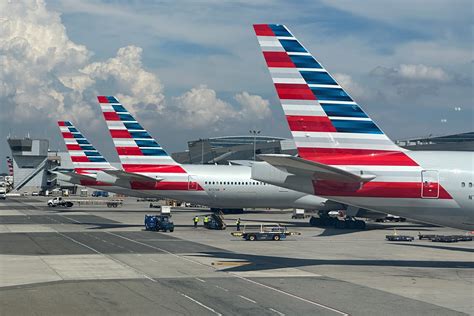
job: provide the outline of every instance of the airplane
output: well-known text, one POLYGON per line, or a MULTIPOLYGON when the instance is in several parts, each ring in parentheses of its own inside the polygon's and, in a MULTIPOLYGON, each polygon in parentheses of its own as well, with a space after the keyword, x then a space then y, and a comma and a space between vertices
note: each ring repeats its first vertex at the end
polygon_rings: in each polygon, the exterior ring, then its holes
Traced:
POLYGON ((254 28, 298 151, 298 156, 270 154, 258 155, 264 162, 252 164, 252 178, 261 181, 286 188, 320 196, 345 204, 378 212, 388 213, 424 222, 466 230, 474 230, 474 152, 426 151, 411 151, 397 146, 375 123, 283 24, 255 24, 254 28))
MULTIPOLYGON (((97 174, 105 171, 116 172, 120 171, 110 164, 70 121, 58 121, 58 125, 74 168, 74 171, 58 169, 54 172, 60 176, 62 180, 72 183, 94 188, 98 190, 138 197, 151 197, 145 193, 133 191, 126 188, 99 181, 97 179, 97 174)), ((143 177, 136 176, 137 179, 143 179, 143 177)))
POLYGON ((271 185, 251 179, 251 167, 243 165, 204 165, 180 164, 173 159, 114 96, 99 96, 98 100, 117 152, 123 169, 121 173, 102 172, 97 174, 97 180, 120 186, 160 198, 168 198, 208 206, 215 210, 241 210, 245 208, 302 208, 312 210, 342 210, 345 206, 319 197, 271 185), (129 181, 123 181, 136 175, 145 179, 133 179, 129 181))

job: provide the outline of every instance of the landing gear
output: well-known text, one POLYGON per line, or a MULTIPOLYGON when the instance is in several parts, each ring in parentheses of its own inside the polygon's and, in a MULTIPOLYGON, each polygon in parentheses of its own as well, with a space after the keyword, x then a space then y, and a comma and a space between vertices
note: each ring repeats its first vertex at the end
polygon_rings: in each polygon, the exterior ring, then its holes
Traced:
POLYGON ((342 218, 334 217, 328 215, 328 213, 320 212, 318 217, 312 216, 309 221, 310 225, 320 227, 333 227, 337 229, 355 229, 362 230, 366 228, 366 224, 365 221, 356 219, 356 218, 350 216, 346 216, 342 218))

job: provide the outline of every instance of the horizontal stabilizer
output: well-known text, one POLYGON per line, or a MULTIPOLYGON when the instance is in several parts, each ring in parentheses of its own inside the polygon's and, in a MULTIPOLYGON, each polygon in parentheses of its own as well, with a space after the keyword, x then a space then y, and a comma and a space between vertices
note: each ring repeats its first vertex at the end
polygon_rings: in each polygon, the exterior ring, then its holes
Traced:
POLYGON ((133 173, 126 172, 122 170, 104 170, 102 171, 117 178, 121 180, 134 181, 158 182, 159 182, 163 180, 163 178, 155 178, 147 176, 141 174, 133 173))
POLYGON ((92 176, 83 174, 80 174, 73 171, 61 171, 55 170, 57 171, 52 171, 53 173, 60 174, 70 177, 74 179, 81 180, 96 180, 96 178, 92 176))
POLYGON ((305 174, 311 174, 314 180, 328 180, 349 183, 358 183, 372 181, 375 177, 375 175, 367 174, 355 174, 342 169, 312 161, 309 161, 301 158, 288 155, 266 154, 268 155, 258 155, 261 159, 276 167, 283 168, 289 173, 300 175, 305 174))

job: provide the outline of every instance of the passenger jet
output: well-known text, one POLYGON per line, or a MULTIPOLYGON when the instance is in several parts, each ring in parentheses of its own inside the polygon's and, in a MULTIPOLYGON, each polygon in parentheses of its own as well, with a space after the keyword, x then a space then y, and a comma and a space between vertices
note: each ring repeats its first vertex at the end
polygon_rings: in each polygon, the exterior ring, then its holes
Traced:
POLYGON ((391 141, 353 99, 293 35, 284 25, 262 24, 253 26, 298 150, 298 157, 287 155, 259 155, 265 162, 255 163, 252 167, 252 178, 261 181, 290 189, 320 196, 345 204, 380 212, 393 214, 425 222, 467 230, 474 230, 474 152, 412 151, 401 148, 391 141))

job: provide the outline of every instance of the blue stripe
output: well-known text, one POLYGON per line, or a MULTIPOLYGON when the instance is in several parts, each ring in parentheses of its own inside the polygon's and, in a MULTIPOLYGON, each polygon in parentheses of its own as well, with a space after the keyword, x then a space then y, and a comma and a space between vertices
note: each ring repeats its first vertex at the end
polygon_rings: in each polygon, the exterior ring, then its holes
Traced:
POLYGON ((300 71, 301 74, 305 80, 308 84, 320 84, 337 85, 337 83, 331 77, 328 73, 324 72, 306 71, 300 71))
POLYGON ((108 99, 109 103, 119 103, 117 99, 115 97, 111 96, 107 96, 106 98, 108 99))
POLYGON ((322 100, 341 101, 352 101, 352 100, 346 93, 343 89, 339 88, 315 88, 311 87, 311 90, 318 100, 322 100))
POLYGON ((72 127, 70 127, 68 128, 70 132, 79 133, 79 132, 76 128, 72 127))
POLYGON ((322 68, 320 64, 311 56, 290 55, 289 57, 296 66, 298 68, 315 68, 320 69, 322 68))
POLYGON ((133 138, 145 138, 152 139, 152 137, 145 131, 132 131, 130 132, 129 132, 133 138))
POLYGON ((269 26, 272 30, 274 32, 275 36, 281 36, 292 37, 292 36, 286 29, 283 25, 271 24, 269 24, 269 26))
POLYGON ((89 160, 91 162, 106 162, 106 159, 102 157, 90 157, 89 160))
POLYGON ((135 140, 135 143, 140 147, 160 147, 160 145, 154 140, 135 140))
POLYGON ((73 134, 74 138, 84 138, 84 136, 82 134, 78 133, 73 133, 72 136, 73 134))
POLYGON ((82 144, 89 145, 91 144, 85 139, 79 139, 77 140, 76 140, 78 144, 82 144))
POLYGON ((93 146, 83 145, 84 146, 80 146, 82 150, 87 150, 94 151, 96 150, 93 146))
POLYGON ((337 132, 346 133, 355 133, 376 134, 384 134, 372 121, 364 121, 342 120, 331 120, 332 124, 336 128, 337 132))
POLYGON ((146 149, 140 148, 141 152, 146 156, 168 156, 168 154, 162 149, 146 149))
POLYGON ((123 106, 119 104, 120 105, 112 105, 112 106, 114 110, 114 111, 119 112, 128 112, 123 106))
POLYGON ((86 156, 102 156, 99 152, 95 151, 85 151, 86 156))
MULTIPOLYGON (((135 120, 132 115, 128 114, 118 113, 118 115, 121 121, 135 121, 135 120)), ((141 127, 140 129, 142 129, 141 127)))
POLYGON ((63 123, 66 125, 64 126, 73 126, 71 122, 67 121, 63 123))
POLYGON ((279 40, 281 44, 287 52, 307 52, 300 43, 296 40, 283 40, 281 39, 279 40))
POLYGON ((321 104, 322 107, 327 115, 328 116, 354 117, 368 117, 357 104, 321 104))
POLYGON ((124 125, 127 129, 142 130, 143 130, 143 127, 138 123, 124 123, 124 125))

